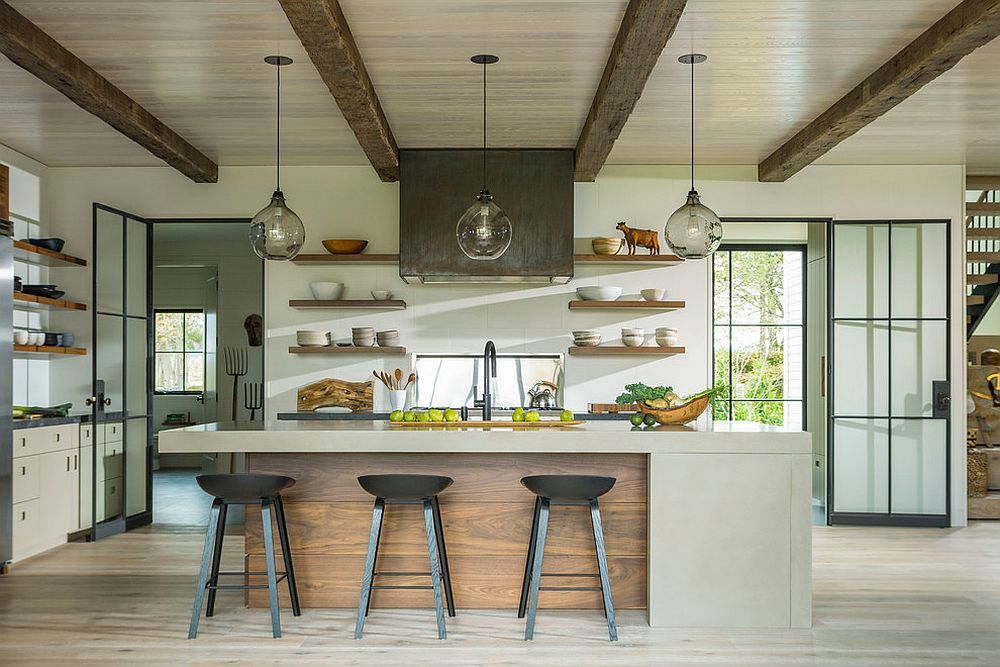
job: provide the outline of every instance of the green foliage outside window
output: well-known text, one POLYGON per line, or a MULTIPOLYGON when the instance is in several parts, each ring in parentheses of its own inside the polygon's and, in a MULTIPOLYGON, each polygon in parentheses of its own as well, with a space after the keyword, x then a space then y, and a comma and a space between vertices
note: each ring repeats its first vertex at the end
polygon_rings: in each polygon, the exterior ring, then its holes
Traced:
POLYGON ((205 328, 204 313, 199 311, 156 311, 155 316, 154 349, 155 355, 155 391, 162 393, 200 392, 205 390, 205 328))

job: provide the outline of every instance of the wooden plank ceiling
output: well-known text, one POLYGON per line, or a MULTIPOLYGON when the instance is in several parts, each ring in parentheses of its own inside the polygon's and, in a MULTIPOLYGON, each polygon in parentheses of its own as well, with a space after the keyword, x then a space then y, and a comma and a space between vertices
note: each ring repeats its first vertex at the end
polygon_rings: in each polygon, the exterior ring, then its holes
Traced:
MULTIPOLYGON (((287 164, 369 164, 365 155, 276 0, 9 0, 10 4, 220 165, 273 164, 274 72, 261 57, 279 52, 297 59, 283 74, 283 161, 287 164)), ((698 162, 704 164, 757 164, 955 6, 957 0, 688 0, 686 9, 608 159, 609 164, 686 164, 688 157, 688 73, 676 56, 694 50, 709 54, 709 62, 698 68, 698 162)), ((502 60, 490 70, 490 145, 498 147, 575 147, 628 0, 422 0, 341 0, 343 11, 399 147, 468 147, 480 144, 481 71, 467 60, 473 53, 495 52, 502 60)), ((818 163, 968 163, 970 171, 1000 174, 1000 67, 1000 43, 983 47, 902 104, 826 154, 818 163)), ((49 165, 150 165, 162 162, 4 59, 1 63, 0 141, 49 165)))

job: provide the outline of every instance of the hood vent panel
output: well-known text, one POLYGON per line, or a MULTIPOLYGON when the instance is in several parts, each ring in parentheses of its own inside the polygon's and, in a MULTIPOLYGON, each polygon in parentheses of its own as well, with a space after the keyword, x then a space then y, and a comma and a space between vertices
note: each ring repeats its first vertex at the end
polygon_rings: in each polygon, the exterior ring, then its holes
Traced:
POLYGON ((573 185, 574 153, 567 149, 497 149, 488 151, 488 185, 497 202, 510 218, 513 228, 511 245, 505 254, 495 261, 469 260, 458 246, 455 234, 456 223, 482 187, 481 150, 400 150, 400 276, 409 283, 514 283, 547 284, 567 282, 573 276, 573 185))

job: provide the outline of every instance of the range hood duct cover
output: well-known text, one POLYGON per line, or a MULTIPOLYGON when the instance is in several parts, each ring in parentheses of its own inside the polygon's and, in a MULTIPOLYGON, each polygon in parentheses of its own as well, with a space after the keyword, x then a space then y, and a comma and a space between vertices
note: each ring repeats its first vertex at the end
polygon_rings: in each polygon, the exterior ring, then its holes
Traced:
POLYGON ((481 186, 481 149, 421 149, 400 151, 400 277, 411 283, 517 283, 540 284, 565 283, 573 276, 573 255, 574 151, 567 149, 496 149, 488 151, 490 191, 501 202, 513 225, 512 244, 500 259, 488 261, 470 259, 459 249, 455 233, 456 224, 481 186))

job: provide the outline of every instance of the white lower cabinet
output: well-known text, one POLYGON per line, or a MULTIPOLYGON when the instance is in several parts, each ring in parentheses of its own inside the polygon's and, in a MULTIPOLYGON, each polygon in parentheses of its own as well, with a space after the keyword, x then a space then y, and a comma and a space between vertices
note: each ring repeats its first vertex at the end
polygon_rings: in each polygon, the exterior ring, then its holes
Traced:
POLYGON ((94 446, 90 444, 81 446, 79 456, 78 501, 79 506, 77 529, 86 529, 92 527, 93 507, 92 501, 93 495, 93 479, 94 475, 93 458, 94 446))

